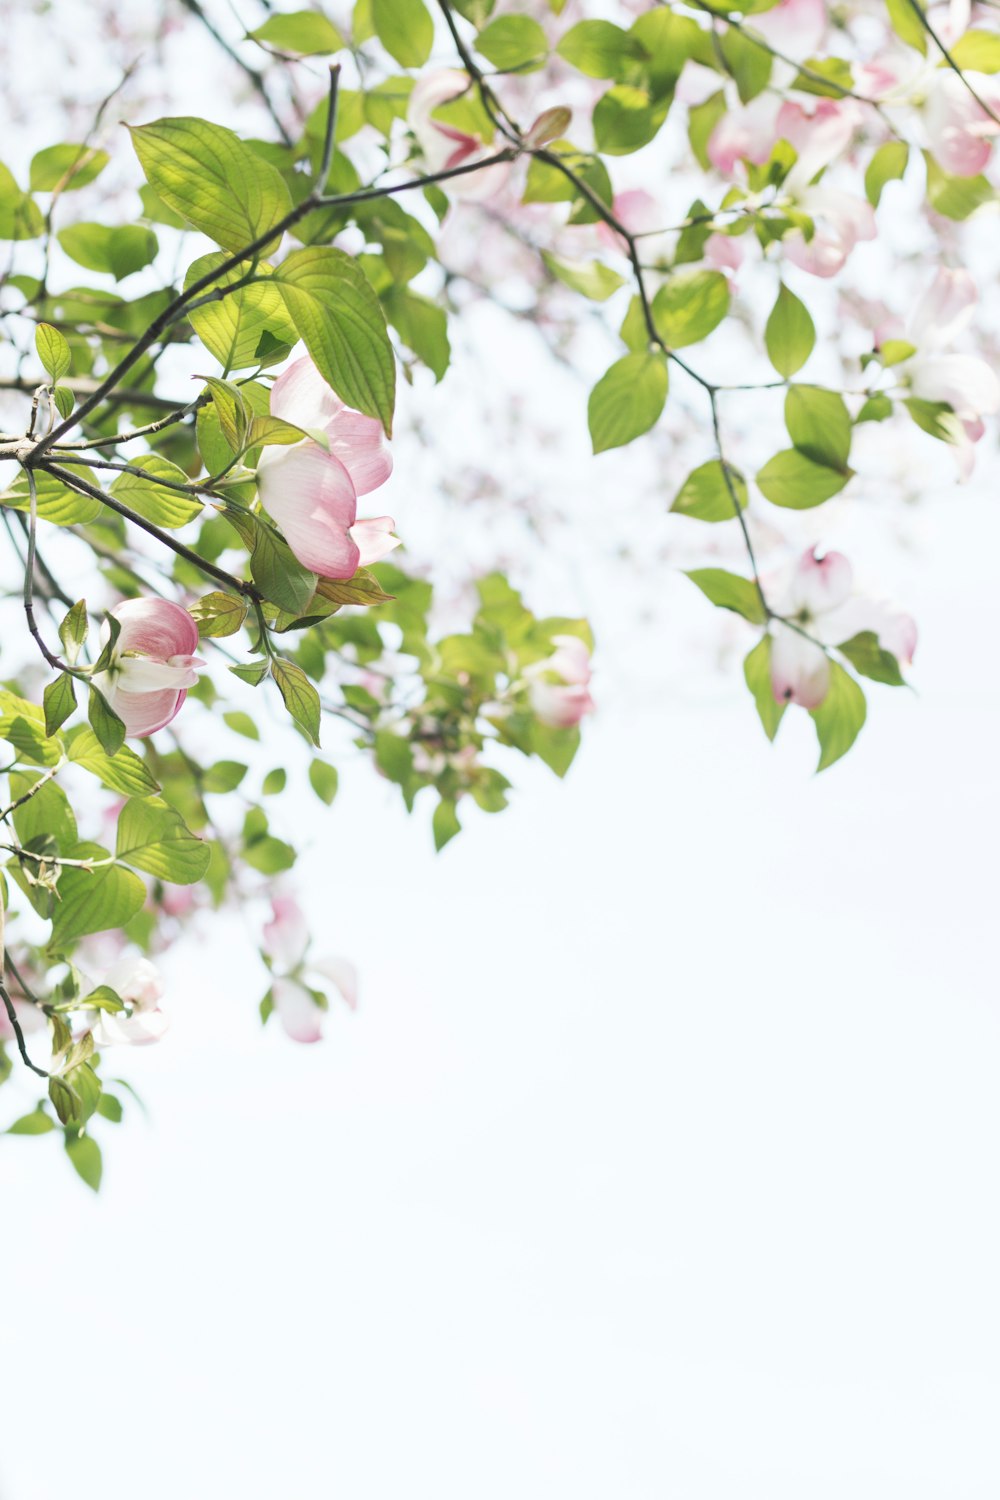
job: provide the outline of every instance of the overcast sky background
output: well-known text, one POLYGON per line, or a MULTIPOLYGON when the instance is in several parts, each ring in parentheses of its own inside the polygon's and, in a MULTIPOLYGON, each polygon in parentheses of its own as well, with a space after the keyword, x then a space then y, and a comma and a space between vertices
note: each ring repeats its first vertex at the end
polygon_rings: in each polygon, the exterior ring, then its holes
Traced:
MULTIPOLYGON (((298 881, 321 947, 351 956, 363 975, 360 1012, 333 1011, 323 1046, 299 1048, 255 1016, 264 981, 251 930, 231 916, 201 929, 167 957, 173 1029, 160 1047, 120 1057, 151 1113, 102 1132, 107 1178, 98 1199, 72 1177, 55 1140, 0 1140, 0 1500, 239 1494, 241 1499, 600 1500, 978 1500, 998 1494, 1000 1005, 995 978, 998 478, 993 442, 969 487, 952 488, 947 457, 919 437, 890 460, 934 481, 918 511, 847 501, 823 508, 822 530, 920 620, 916 694, 871 688, 869 724, 848 760, 818 778, 809 720, 791 712, 773 749, 756 722, 737 663, 754 638, 738 621, 719 621, 679 574, 689 540, 630 478, 648 458, 587 460, 581 401, 570 377, 542 363, 531 330, 506 333, 477 313, 468 341, 518 376, 526 404, 547 402, 561 438, 525 455, 541 498, 577 508, 577 527, 550 532, 547 566, 529 580, 532 606, 590 612, 598 638, 596 716, 566 783, 517 761, 514 806, 499 818, 472 815, 461 838, 435 858, 425 810, 405 821, 395 791, 351 758, 329 816, 303 790, 298 806, 313 839, 298 881), (636 560, 613 562, 618 537, 636 560)), ((405 393, 391 506, 414 551, 494 554, 504 523, 439 502, 434 476, 501 441, 460 356, 444 391, 405 393), (432 460, 406 435, 410 418, 443 410, 450 412, 432 460)))

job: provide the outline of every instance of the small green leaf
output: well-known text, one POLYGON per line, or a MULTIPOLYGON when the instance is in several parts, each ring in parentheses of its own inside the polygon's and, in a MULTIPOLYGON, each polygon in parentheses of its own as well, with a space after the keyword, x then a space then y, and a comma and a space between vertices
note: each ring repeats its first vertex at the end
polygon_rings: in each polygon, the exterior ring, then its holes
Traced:
POLYGON ((461 831, 461 825, 458 818, 456 805, 453 801, 441 799, 435 809, 432 820, 432 828, 436 852, 440 852, 447 843, 461 831))
POLYGON ((322 13, 306 10, 271 16, 259 27, 248 34, 248 38, 280 52, 300 57, 327 55, 337 52, 345 46, 345 41, 335 26, 322 13))
POLYGON ((821 704, 816 708, 809 711, 814 722, 821 752, 817 769, 821 771, 831 765, 850 749, 864 724, 866 716, 866 703, 863 691, 850 675, 835 662, 830 661, 830 686, 821 704))
POLYGON ((819 505, 841 491, 852 476, 852 470, 839 471, 815 462, 797 449, 790 449, 777 454, 758 472, 757 483, 763 495, 773 503, 786 508, 805 509, 819 505))
POLYGON ((150 264, 158 252, 158 242, 154 231, 139 225, 124 225, 111 227, 98 223, 78 223, 58 232, 57 237, 62 248, 69 257, 89 270, 112 275, 117 282, 150 264))
POLYGON ((815 328, 808 310, 798 297, 782 284, 775 304, 768 318, 765 330, 765 343, 769 359, 778 373, 786 378, 795 374, 807 360, 815 344, 815 328))
POLYGON ((43 695, 46 735, 51 738, 76 709, 76 700, 72 677, 64 671, 52 682, 46 685, 43 695))
POLYGON ((240 785, 248 770, 247 765, 237 761, 221 760, 206 769, 202 782, 202 790, 208 794, 227 794, 240 785))
POLYGON ((58 383, 69 372, 72 360, 69 344, 62 333, 50 324, 42 322, 37 326, 35 336, 36 349, 43 366, 53 382, 58 383))
POLYGON ((789 434, 796 449, 818 464, 842 471, 846 469, 851 447, 852 425, 846 405, 838 393, 815 386, 797 385, 789 388, 785 402, 785 419, 789 434))
POLYGON ((711 568, 687 571, 686 576, 691 579, 714 605, 734 611, 753 624, 765 624, 766 616, 758 588, 754 581, 721 569, 711 568))
POLYGON ((881 646, 878 636, 874 631, 863 631, 837 646, 837 650, 848 659, 858 673, 873 680, 889 685, 899 686, 906 685, 896 657, 881 646))
POLYGON ((434 40, 434 24, 423 0, 371 0, 371 15, 375 32, 385 49, 402 66, 408 68, 420 68, 427 62, 434 40))
POLYGON ((110 706, 98 689, 91 684, 88 709, 88 716, 91 727, 102 748, 109 757, 113 757, 123 744, 126 732, 125 724, 110 706))
POLYGON ((86 641, 89 629, 86 602, 81 599, 75 603, 65 616, 59 626, 59 635, 66 658, 70 665, 75 665, 81 650, 86 641))
POLYGON ((926 28, 909 0, 885 0, 891 28, 903 43, 913 48, 922 54, 926 54, 927 46, 926 28))
POLYGON ((927 176, 927 200, 931 207, 940 214, 957 221, 965 220, 986 205, 995 203, 997 199, 996 189, 983 174, 969 177, 948 175, 929 152, 925 152, 927 176))
POLYGON ((961 69, 990 74, 1000 73, 1000 34, 977 29, 970 29, 957 39, 950 48, 952 59, 961 69))
POLYGON ((40 1108, 19 1118, 7 1129, 6 1133, 12 1135, 40 1135, 49 1133, 55 1129, 55 1121, 40 1108))
POLYGON ((640 43, 619 26, 607 20, 591 19, 578 22, 563 35, 556 48, 559 56, 579 71, 592 78, 619 81, 625 76, 627 68, 643 56, 643 49, 640 43))
POLYGON ((685 270, 674 274, 656 294, 652 303, 654 321, 665 342, 672 348, 680 348, 703 340, 723 321, 729 308, 730 294, 727 278, 719 271, 685 270))
POLYGON ((889 141, 878 148, 873 155, 865 173, 865 189, 868 200, 875 208, 879 204, 884 187, 889 181, 900 179, 904 176, 910 150, 904 141, 889 141))
POLYGON ((241 711, 228 711, 223 714, 224 721, 230 729, 246 738, 256 741, 260 739, 260 733, 257 725, 249 715, 241 711))
POLYGON ((270 658, 264 657, 257 660, 230 666, 228 670, 235 676, 253 687, 257 687, 270 675, 271 663, 270 658))
POLYGON ((542 252, 542 258, 549 270, 565 285, 591 300, 601 302, 606 300, 625 283, 625 279, 618 273, 596 261, 573 263, 562 261, 547 252, 542 252))
POLYGON ((765 634, 744 660, 744 674, 747 685, 752 693, 760 720, 769 740, 774 740, 787 705, 776 700, 773 691, 771 672, 771 637, 765 634))
POLYGON ((611 366, 591 392, 588 405, 588 419, 594 454, 629 443, 649 430, 661 416, 668 391, 668 374, 666 361, 661 355, 652 353, 633 353, 624 357, 611 366))
POLYGON ((745 509, 747 502, 747 487, 742 475, 729 464, 724 465, 720 460, 710 460, 697 468, 688 476, 671 506, 671 511, 706 522, 717 523, 735 519, 738 505, 740 510, 745 509))
POLYGON ((264 778, 262 784, 262 794, 266 796, 279 794, 284 790, 287 780, 287 773, 284 768, 271 769, 264 778))
POLYGON ((548 42, 542 26, 531 17, 523 14, 505 14, 489 22, 476 39, 476 49, 499 71, 525 70, 531 64, 541 64, 548 52, 548 42))
POLYGON ((80 144, 59 144, 42 149, 32 158, 29 177, 29 185, 32 192, 49 192, 58 188, 62 191, 76 190, 90 183, 103 171, 110 159, 106 151, 80 144))
POLYGON ((215 591, 204 596, 191 606, 190 613, 198 625, 201 638, 219 638, 233 635, 241 628, 247 616, 248 606, 244 598, 219 591, 215 591))
POLYGON ((315 759, 311 763, 309 769, 309 781, 316 795, 328 806, 332 804, 336 796, 339 783, 339 776, 335 767, 321 760, 315 759))
POLYGON ((74 1168, 85 1184, 95 1192, 99 1191, 102 1176, 103 1166, 101 1151, 95 1140, 87 1135, 66 1135, 65 1149, 74 1168))
POLYGON ((319 694, 302 669, 297 664, 276 656, 272 661, 272 675, 277 684, 286 708, 293 720, 303 728, 312 743, 318 747, 321 709, 319 694))

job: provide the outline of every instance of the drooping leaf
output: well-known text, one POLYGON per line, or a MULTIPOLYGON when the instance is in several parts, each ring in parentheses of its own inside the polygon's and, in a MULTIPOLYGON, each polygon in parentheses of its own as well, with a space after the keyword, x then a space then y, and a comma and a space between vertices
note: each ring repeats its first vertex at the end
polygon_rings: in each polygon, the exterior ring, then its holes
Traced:
POLYGON ((866 703, 863 691, 850 675, 838 663, 830 661, 830 683, 826 696, 817 708, 810 710, 820 746, 820 757, 817 769, 822 771, 840 758, 850 749, 864 724, 866 716, 866 703))
POLYGON ((659 353, 634 353, 625 356, 610 367, 591 392, 588 404, 588 419, 594 454, 629 443, 649 430, 662 414, 668 390, 668 374, 666 361, 659 353))
POLYGON ((700 465, 686 479, 671 506, 671 511, 710 523, 718 523, 734 519, 737 514, 737 504, 742 511, 747 505, 747 487, 742 475, 729 464, 723 465, 722 461, 715 459, 700 465))

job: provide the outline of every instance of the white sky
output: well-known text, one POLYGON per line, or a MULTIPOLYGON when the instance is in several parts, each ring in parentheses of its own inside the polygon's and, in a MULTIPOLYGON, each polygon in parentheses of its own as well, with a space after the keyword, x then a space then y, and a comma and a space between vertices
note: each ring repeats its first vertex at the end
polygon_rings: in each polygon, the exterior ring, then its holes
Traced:
MULTIPOLYGON (((301 1049, 255 1019, 264 977, 246 929, 228 918, 168 957, 173 1028, 166 1042, 119 1064, 148 1100, 152 1121, 103 1131, 107 1181, 98 1199, 73 1179, 54 1141, 0 1140, 0 1500, 175 1500, 178 1495, 307 1500, 608 1500, 994 1500, 999 1488, 1000 1302, 996 1145, 1000 1131, 1000 1002, 993 968, 996 892, 996 655, 997 457, 984 452, 973 486, 937 490, 897 538, 891 510, 845 501, 811 520, 919 617, 918 695, 871 688, 871 722, 847 762, 815 779, 811 725, 791 713, 773 750, 757 726, 736 662, 753 635, 716 619, 676 570, 691 563, 689 530, 628 485, 639 459, 584 461, 581 410, 516 335, 498 350, 502 369, 554 401, 576 468, 553 446, 537 473, 542 496, 578 494, 581 525, 562 533, 531 604, 591 610, 602 645, 595 688, 601 707, 566 783, 518 762, 514 806, 498 819, 470 816, 468 832, 435 859, 424 814, 405 822, 394 790, 352 761, 330 816, 302 796, 316 838, 300 879, 320 945, 352 956, 363 973, 360 1013, 334 1012, 325 1045, 301 1049), (638 626, 628 595, 631 573, 598 548, 601 520, 638 552, 641 576, 661 581, 649 624, 638 626), (708 649, 728 641, 721 672, 708 649)), ((432 508, 430 469, 403 436, 392 501, 402 531, 425 553, 459 527, 467 550, 495 545, 486 509, 432 508)), ((490 450, 491 430, 468 430, 461 366, 453 375, 457 406, 440 443, 490 450)), ((898 460, 920 468, 937 454, 923 438, 898 460)))

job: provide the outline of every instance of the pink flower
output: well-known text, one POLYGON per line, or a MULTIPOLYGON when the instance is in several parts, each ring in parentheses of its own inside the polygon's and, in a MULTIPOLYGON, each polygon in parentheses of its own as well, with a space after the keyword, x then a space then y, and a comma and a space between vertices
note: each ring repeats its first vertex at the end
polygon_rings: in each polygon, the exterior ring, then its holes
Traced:
POLYGON ((707 264, 718 270, 728 273, 735 273, 742 265, 744 258, 744 249, 739 239, 733 236, 715 232, 710 235, 705 244, 703 258, 707 264))
MULTIPOLYGON (((654 236, 664 228, 663 211, 652 194, 643 189, 629 189, 614 195, 612 208, 615 218, 633 235, 654 236)), ((615 252, 624 253, 625 247, 621 236, 602 220, 597 226, 597 236, 606 247, 615 252)))
POLYGON ((272 898, 272 920, 263 926, 263 947, 270 957, 282 968, 295 969, 302 960, 309 942, 308 927, 304 913, 293 895, 275 894, 272 898))
MULTIPOLYGON (((463 131, 434 118, 434 111, 459 98, 470 89, 470 80, 467 74, 456 70, 441 70, 427 74, 418 80, 411 93, 407 113, 407 120, 423 155, 426 172, 431 174, 474 162, 489 154, 480 137, 463 131)), ((488 168, 449 180, 443 185, 453 196, 470 201, 482 201, 494 195, 503 185, 509 174, 508 163, 498 163, 488 168)))
POLYGON ((712 132, 707 145, 707 155, 712 165, 724 176, 730 179, 734 174, 737 162, 744 160, 760 165, 768 160, 778 136, 776 130, 779 103, 772 95, 762 94, 747 104, 729 109, 720 118, 712 132))
POLYGON ((975 356, 942 352, 970 325, 979 296, 971 275, 963 269, 940 268, 912 314, 908 327, 909 341, 917 346, 917 353, 898 367, 897 374, 907 382, 913 395, 924 400, 949 404, 955 419, 943 425, 950 427, 949 439, 954 446, 960 477, 967 480, 974 465, 973 446, 985 432, 982 416, 1000 412, 1000 382, 989 364, 975 356))
MULTIPOLYGON (((283 976, 274 978, 271 990, 273 1005, 285 1032, 294 1041, 306 1044, 318 1042, 322 1037, 322 1022, 324 1013, 305 984, 295 977, 283 976)), ((357 976, 353 965, 343 959, 328 959, 310 967, 333 982, 350 1009, 357 1009, 357 976)))
POLYGON ((823 0, 782 0, 771 10, 752 16, 749 23, 755 31, 797 62, 816 56, 823 42, 828 24, 827 7, 823 0))
POLYGON ((911 617, 893 610, 883 603, 852 596, 853 570, 845 555, 833 551, 821 557, 811 548, 802 555, 783 585, 771 591, 772 608, 791 623, 773 622, 771 656, 772 692, 779 703, 793 702, 811 710, 821 704, 829 688, 830 666, 824 647, 840 645, 863 631, 876 633, 882 646, 903 662, 911 662, 916 643, 916 627, 911 617))
MULTIPOLYGON (((931 153, 947 173, 958 176, 974 176, 983 170, 990 158, 992 142, 1000 127, 979 104, 961 78, 949 69, 938 69, 930 76, 924 108, 924 121, 931 153)), ((995 76, 966 70, 963 75, 975 91, 995 112, 1000 112, 1000 84, 995 76)))
POLYGON ((799 193, 795 205, 813 220, 814 232, 808 241, 801 229, 794 229, 784 235, 782 244, 788 259, 803 270, 820 277, 827 278, 837 274, 859 241, 875 239, 877 232, 874 211, 867 202, 841 190, 815 185, 799 193))
POLYGON ((308 439, 292 447, 271 446, 264 450, 257 469, 258 491, 262 504, 280 526, 293 553, 303 566, 327 578, 351 578, 358 568, 379 560, 400 543, 390 535, 395 524, 389 516, 357 521, 357 497, 378 488, 391 474, 392 462, 380 423, 342 404, 308 357, 301 357, 277 379, 271 393, 271 414, 322 438, 323 442, 308 439))
POLYGON ((591 676, 590 653, 585 643, 576 636, 560 635, 552 637, 552 643, 557 649, 550 657, 526 668, 524 675, 527 680, 530 705, 536 717, 545 725, 555 728, 571 728, 578 725, 586 713, 595 707, 588 688, 591 676))
MULTIPOLYGON (((198 645, 198 628, 190 614, 176 603, 158 598, 125 600, 111 612, 122 626, 108 668, 94 677, 94 684, 123 722, 128 736, 145 737, 166 726, 178 713, 204 662, 193 654, 198 645)), ((110 629, 105 622, 101 635, 103 645, 110 639, 110 629)))
POLYGON ((108 971, 103 982, 115 991, 128 1007, 128 1012, 101 1012, 93 1030, 95 1045, 101 1047, 116 1045, 150 1045, 160 1040, 169 1026, 168 1018, 158 1005, 163 993, 162 981, 158 971, 150 961, 141 957, 137 959, 123 958, 108 971))

